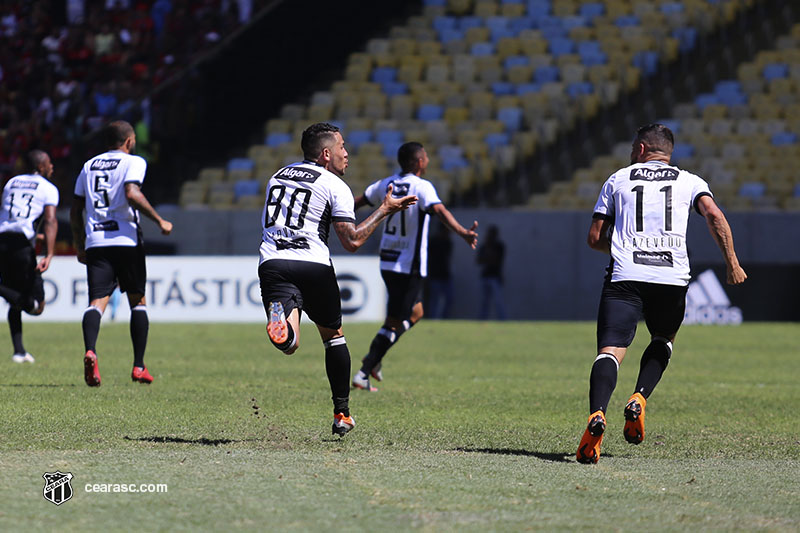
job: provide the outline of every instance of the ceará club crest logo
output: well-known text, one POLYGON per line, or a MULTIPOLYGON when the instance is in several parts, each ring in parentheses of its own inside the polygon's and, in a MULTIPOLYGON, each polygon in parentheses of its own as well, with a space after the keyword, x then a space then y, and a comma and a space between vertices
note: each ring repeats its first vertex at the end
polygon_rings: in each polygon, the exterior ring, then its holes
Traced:
POLYGON ((45 485, 43 491, 43 495, 46 500, 56 505, 60 505, 70 499, 73 495, 73 491, 70 482, 73 477, 72 473, 64 473, 57 471, 53 473, 47 472, 42 475, 45 480, 45 485))

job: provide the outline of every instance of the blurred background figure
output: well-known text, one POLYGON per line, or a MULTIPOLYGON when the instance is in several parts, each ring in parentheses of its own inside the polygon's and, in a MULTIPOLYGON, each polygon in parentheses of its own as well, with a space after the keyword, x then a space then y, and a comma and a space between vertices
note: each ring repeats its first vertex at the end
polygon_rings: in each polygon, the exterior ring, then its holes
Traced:
POLYGON ((479 319, 484 320, 489 318, 491 308, 495 309, 495 318, 499 320, 506 320, 506 312, 503 291, 503 268, 505 247, 499 236, 499 228, 495 225, 491 225, 487 231, 485 242, 479 248, 477 260, 481 268, 481 301, 479 311, 479 319))
POLYGON ((428 301, 429 317, 435 319, 448 318, 453 296, 453 285, 450 268, 452 253, 452 241, 448 229, 441 223, 436 223, 435 231, 429 240, 428 261, 428 301))

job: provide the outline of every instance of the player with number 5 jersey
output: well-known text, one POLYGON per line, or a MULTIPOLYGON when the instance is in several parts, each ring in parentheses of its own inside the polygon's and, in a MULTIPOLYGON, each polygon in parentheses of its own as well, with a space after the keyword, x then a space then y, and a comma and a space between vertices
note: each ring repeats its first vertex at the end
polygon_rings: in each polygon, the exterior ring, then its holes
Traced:
POLYGON ((259 276, 263 302, 267 316, 267 334, 274 346, 289 356, 298 349, 300 334, 299 323, 302 310, 316 324, 325 349, 325 364, 332 395, 334 417, 332 433, 342 437, 356 425, 349 409, 350 354, 343 334, 340 292, 327 244, 331 225, 346 250, 353 252, 362 246, 384 218, 413 205, 418 199, 412 195, 393 196, 388 190, 375 212, 359 225, 355 224, 353 194, 342 179, 348 165, 348 154, 339 128, 326 122, 310 125, 302 134, 301 146, 305 160, 280 168, 268 181, 262 220, 262 242, 260 248, 259 276))
POLYGON ((613 173, 603 185, 595 207, 588 237, 589 247, 612 255, 602 292, 597 321, 597 356, 591 369, 589 394, 590 416, 576 454, 580 463, 597 463, 606 423, 605 413, 616 385, 619 366, 634 338, 639 320, 643 317, 651 339, 641 358, 639 375, 634 391, 625 406, 623 435, 630 444, 640 444, 644 439, 645 405, 670 361, 676 336, 684 317, 686 296, 690 273, 686 242, 688 217, 693 210, 705 219, 709 230, 723 254, 729 284, 741 284, 747 277, 734 251, 732 232, 724 215, 714 201, 707 183, 698 176, 670 164, 674 143, 673 133, 663 124, 652 124, 639 128, 632 145, 631 165, 613 173))
POLYGON ((96 346, 102 315, 114 290, 118 285, 121 292, 126 292, 131 310, 130 328, 134 357, 131 379, 136 382, 149 384, 154 380, 145 366, 144 357, 149 327, 145 296, 146 278, 145 254, 139 224, 139 211, 157 224, 165 236, 172 231, 172 223, 161 218, 141 191, 147 166, 144 159, 133 154, 136 142, 135 132, 130 124, 124 121, 116 121, 109 124, 104 130, 108 150, 90 159, 84 164, 75 184, 73 204, 70 215, 71 228, 79 262, 86 264, 89 296, 89 305, 83 315, 82 326, 85 346, 84 365, 84 376, 87 386, 94 387, 101 385, 96 346))

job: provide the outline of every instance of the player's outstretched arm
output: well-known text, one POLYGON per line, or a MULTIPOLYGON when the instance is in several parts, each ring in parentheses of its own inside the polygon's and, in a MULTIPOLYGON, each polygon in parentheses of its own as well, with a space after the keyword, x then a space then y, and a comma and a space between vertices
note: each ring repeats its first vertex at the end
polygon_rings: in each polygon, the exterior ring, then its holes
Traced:
POLYGON ((593 219, 587 238, 587 243, 589 247, 595 250, 610 254, 610 249, 609 230, 612 224, 610 220, 602 217, 598 217, 593 219))
POLYGON ((478 235, 475 231, 478 226, 478 222, 474 220, 470 229, 467 229, 460 224, 446 207, 441 202, 432 206, 433 212, 437 215, 444 225, 461 237, 473 249, 477 248, 478 235))
POLYGON ((50 262, 54 254, 58 224, 56 216, 56 206, 52 205, 45 205, 44 210, 42 223, 45 239, 46 253, 45 257, 40 260, 36 267, 39 272, 45 272, 49 267, 50 262))
POLYGON ((172 223, 161 218, 141 191, 139 185, 135 183, 125 183, 125 189, 126 197, 129 204, 144 214, 149 218, 158 224, 162 234, 169 235, 173 227, 172 223))
POLYGON ((83 213, 85 205, 85 197, 81 196, 74 196, 70 212, 70 224, 73 240, 73 244, 77 252, 78 261, 81 263, 86 263, 85 241, 86 237, 84 227, 83 213))
POLYGON ((390 185, 382 203, 371 215, 357 226, 353 223, 344 221, 334 222, 334 228, 344 248, 350 252, 354 252, 360 248, 373 233, 383 219, 391 214, 401 210, 406 209, 417 202, 418 198, 413 195, 396 198, 392 197, 392 186, 390 185))
POLYGON ((698 201, 698 208, 701 214, 705 217, 707 225, 711 234, 721 251, 726 264, 727 276, 727 283, 733 285, 740 284, 747 279, 747 275, 740 265, 734 249, 732 232, 726 218, 711 196, 702 196, 698 201))

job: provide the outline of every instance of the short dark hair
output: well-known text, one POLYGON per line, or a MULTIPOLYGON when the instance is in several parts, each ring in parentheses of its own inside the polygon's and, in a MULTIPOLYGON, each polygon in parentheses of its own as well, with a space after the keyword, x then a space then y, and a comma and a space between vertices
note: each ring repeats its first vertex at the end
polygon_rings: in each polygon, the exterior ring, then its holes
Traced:
POLYGON ((674 146, 674 136, 670 129, 662 124, 654 123, 640 127, 637 131, 636 137, 634 142, 640 142, 644 144, 649 152, 658 151, 667 154, 671 154, 674 146))
POLYGON ((28 153, 26 157, 26 161, 28 168, 29 172, 35 172, 39 170, 39 168, 49 156, 46 152, 41 150, 35 149, 28 153))
POLYGON ((106 147, 109 149, 116 149, 122 146, 129 137, 135 133, 133 127, 126 121, 120 120, 118 121, 113 121, 106 126, 105 136, 106 140, 106 147))
POLYGON ((406 142, 398 149, 397 160, 403 172, 407 173, 415 171, 416 164, 424 147, 420 142, 406 142))
POLYGON ((338 127, 329 123, 323 122, 313 124, 303 131, 301 142, 301 148, 306 159, 315 160, 319 157, 325 145, 333 141, 334 134, 340 131, 338 127))

